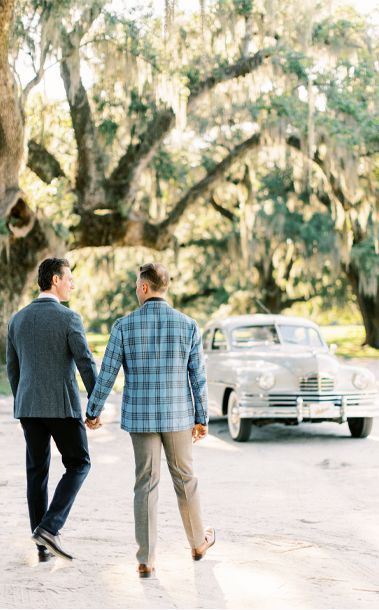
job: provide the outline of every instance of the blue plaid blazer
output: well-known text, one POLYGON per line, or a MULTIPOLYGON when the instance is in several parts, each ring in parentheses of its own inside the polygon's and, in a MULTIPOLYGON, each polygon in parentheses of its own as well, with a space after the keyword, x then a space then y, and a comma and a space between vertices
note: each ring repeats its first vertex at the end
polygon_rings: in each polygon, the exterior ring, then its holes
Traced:
POLYGON ((91 417, 99 416, 122 364, 125 378, 122 402, 121 428, 130 432, 154 432, 177 431, 193 428, 194 423, 206 424, 208 420, 207 405, 207 386, 200 331, 195 321, 171 307, 164 299, 147 300, 139 309, 129 315, 117 320, 113 326, 102 364, 99 376, 87 406, 87 414, 91 417))

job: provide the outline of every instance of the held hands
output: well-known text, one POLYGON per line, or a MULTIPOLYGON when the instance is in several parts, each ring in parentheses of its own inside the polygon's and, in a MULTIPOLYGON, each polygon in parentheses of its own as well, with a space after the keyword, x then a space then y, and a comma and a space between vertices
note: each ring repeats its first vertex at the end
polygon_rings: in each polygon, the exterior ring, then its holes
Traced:
POLYGON ((206 437, 208 433, 208 426, 201 424, 195 424, 195 425, 192 430, 192 442, 195 443, 200 440, 206 437))
POLYGON ((101 420, 99 416, 94 419, 88 419, 88 416, 85 421, 85 425, 91 430, 95 430, 102 426, 101 420))

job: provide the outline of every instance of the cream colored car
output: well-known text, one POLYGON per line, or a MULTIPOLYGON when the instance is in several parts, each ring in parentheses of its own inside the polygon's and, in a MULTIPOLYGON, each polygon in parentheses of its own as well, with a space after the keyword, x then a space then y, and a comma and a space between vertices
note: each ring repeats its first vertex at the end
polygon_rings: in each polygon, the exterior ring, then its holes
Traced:
POLYGON ((374 417, 379 415, 379 403, 375 377, 367 368, 346 365, 339 362, 323 339, 318 326, 307 319, 278 315, 259 314, 231 317, 209 323, 204 330, 203 343, 208 379, 210 416, 227 416, 230 434, 235 441, 245 441, 249 439, 252 424, 261 425, 276 422, 292 425, 307 422, 333 421, 339 424, 347 422, 352 436, 358 438, 367 437, 371 431, 374 417))

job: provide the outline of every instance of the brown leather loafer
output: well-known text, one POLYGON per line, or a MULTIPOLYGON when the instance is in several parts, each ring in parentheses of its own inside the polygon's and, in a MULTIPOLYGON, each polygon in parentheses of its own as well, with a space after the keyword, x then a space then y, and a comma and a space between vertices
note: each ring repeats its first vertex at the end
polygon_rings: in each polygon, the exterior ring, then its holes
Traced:
POLYGON ((202 559, 205 555, 208 549, 215 544, 216 537, 214 528, 208 527, 205 531, 205 540, 203 544, 199 547, 192 549, 192 558, 197 561, 202 559))
POLYGON ((155 567, 144 564, 139 564, 137 570, 140 578, 149 578, 155 575, 155 567))

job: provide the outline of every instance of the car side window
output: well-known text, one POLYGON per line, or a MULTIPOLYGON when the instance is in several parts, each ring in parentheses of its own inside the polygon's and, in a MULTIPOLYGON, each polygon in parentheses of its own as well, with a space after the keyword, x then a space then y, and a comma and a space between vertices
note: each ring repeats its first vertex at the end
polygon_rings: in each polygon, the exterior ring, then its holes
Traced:
POLYGON ((308 332, 308 344, 312 347, 320 347, 323 345, 319 334, 315 329, 309 327, 308 332))
POLYGON ((212 343, 212 350, 226 350, 227 348, 227 341, 226 336, 224 333, 221 329, 216 329, 214 335, 212 343))
POLYGON ((205 350, 209 350, 210 348, 211 337, 213 332, 213 329, 209 329, 205 331, 202 338, 203 349, 205 350))

